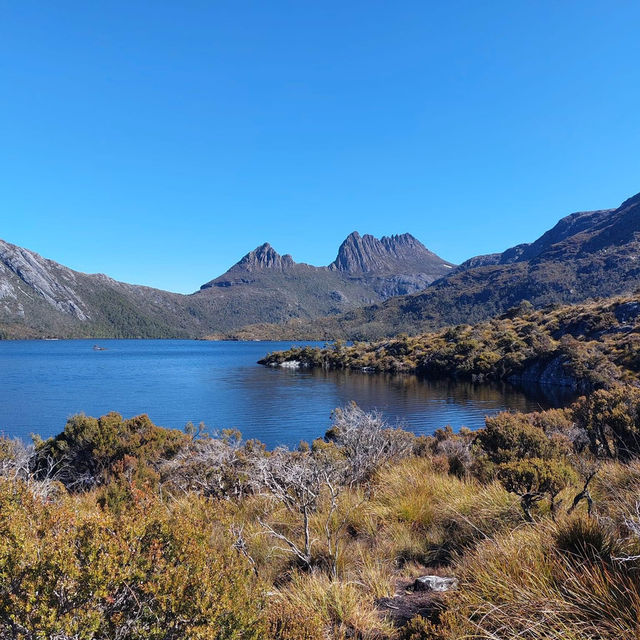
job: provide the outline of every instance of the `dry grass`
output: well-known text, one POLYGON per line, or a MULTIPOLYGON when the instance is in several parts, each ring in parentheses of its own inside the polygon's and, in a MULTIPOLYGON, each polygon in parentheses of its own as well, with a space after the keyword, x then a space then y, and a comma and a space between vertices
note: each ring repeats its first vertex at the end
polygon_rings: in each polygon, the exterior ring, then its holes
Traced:
POLYGON ((593 489, 598 517, 588 519, 581 509, 570 517, 565 510, 577 488, 568 488, 555 523, 547 511, 538 512, 536 524, 524 523, 517 499, 497 484, 483 485, 472 479, 460 479, 434 469, 430 459, 412 458, 380 471, 368 500, 354 493, 346 502, 354 506, 341 541, 340 578, 333 581, 320 571, 308 575, 290 567, 289 579, 272 598, 271 609, 280 625, 273 637, 280 640, 361 639, 461 640, 465 638, 500 640, 523 638, 529 640, 640 640, 640 587, 635 563, 619 560, 638 551, 638 543, 624 525, 640 493, 640 464, 604 466, 593 489), (376 600, 394 595, 394 586, 401 577, 412 578, 426 571, 457 575, 461 588, 448 599, 450 607, 437 623, 418 620, 404 631, 395 629, 376 611, 376 600), (305 619, 301 628, 292 619, 305 619))
POLYGON ((456 610, 455 623, 465 629, 468 638, 525 638, 533 640, 588 639, 634 639, 640 637, 640 588, 635 571, 630 566, 615 559, 622 549, 612 537, 607 524, 577 516, 555 524, 547 520, 534 526, 526 526, 482 543, 457 566, 462 585, 455 603, 460 607, 456 610))
POLYGON ((427 564, 438 564, 449 561, 452 554, 460 551, 466 547, 503 529, 518 526, 522 521, 520 510, 516 499, 496 483, 483 486, 473 479, 462 479, 434 470, 431 461, 425 458, 412 458, 383 471, 378 478, 378 488, 367 508, 379 524, 378 531, 383 530, 389 548, 387 555, 394 553, 399 561, 417 560, 427 564))
POLYGON ((357 638, 361 640, 379 640, 393 636, 395 632, 392 626, 381 617, 375 607, 366 586, 352 581, 339 580, 333 581, 323 574, 318 573, 309 575, 296 574, 288 585, 274 597, 285 601, 296 611, 301 618, 313 618, 317 616, 323 621, 325 633, 331 638, 342 640, 349 638, 357 638))

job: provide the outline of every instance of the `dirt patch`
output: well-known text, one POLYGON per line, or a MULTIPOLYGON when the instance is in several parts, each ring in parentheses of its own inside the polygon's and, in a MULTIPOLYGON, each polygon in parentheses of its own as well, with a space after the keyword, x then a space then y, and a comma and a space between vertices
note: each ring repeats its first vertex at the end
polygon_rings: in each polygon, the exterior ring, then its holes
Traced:
POLYGON ((404 626, 414 617, 419 615, 437 624, 440 615, 444 608, 444 600, 445 594, 431 591, 413 591, 414 580, 408 579, 397 580, 395 593, 393 597, 379 599, 376 603, 378 610, 392 621, 398 627, 404 626))

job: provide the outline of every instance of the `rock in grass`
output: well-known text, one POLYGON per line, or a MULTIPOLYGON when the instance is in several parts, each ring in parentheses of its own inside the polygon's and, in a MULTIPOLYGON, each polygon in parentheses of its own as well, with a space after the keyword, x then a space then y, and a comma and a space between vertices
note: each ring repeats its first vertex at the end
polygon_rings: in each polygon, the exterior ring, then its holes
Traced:
POLYGON ((416 579, 413 586, 414 591, 427 591, 444 592, 457 588, 458 582, 456 578, 450 577, 442 577, 434 575, 426 575, 416 579))

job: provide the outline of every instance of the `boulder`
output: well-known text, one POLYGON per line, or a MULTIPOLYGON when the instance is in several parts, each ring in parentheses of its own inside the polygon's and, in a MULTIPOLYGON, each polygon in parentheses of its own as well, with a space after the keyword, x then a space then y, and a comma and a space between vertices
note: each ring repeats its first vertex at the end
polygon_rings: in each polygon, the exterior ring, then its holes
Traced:
POLYGON ((458 582, 456 578, 450 577, 444 577, 433 575, 426 575, 416 579, 413 586, 414 591, 428 591, 443 592, 452 590, 457 588, 458 582))

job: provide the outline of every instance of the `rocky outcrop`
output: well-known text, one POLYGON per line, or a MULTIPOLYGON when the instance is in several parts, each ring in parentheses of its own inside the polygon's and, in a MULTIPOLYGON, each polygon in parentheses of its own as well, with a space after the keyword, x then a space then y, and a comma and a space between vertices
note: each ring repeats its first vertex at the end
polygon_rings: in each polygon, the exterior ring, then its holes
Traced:
POLYGON ((289 254, 282 256, 268 243, 264 243, 246 255, 223 275, 202 285, 200 289, 204 290, 213 287, 226 287, 250 284, 256 280, 251 276, 257 272, 270 273, 293 271, 297 265, 289 254))
POLYGON ((59 311, 70 314, 79 320, 84 321, 89 319, 88 313, 82 301, 76 294, 73 286, 77 284, 74 272, 43 258, 36 253, 0 240, 0 266, 5 273, 5 278, 0 280, 0 297, 10 297, 17 299, 19 293, 24 294, 29 289, 59 311), (9 275, 14 275, 13 282, 9 275))
POLYGON ((617 321, 621 323, 628 323, 635 322, 640 316, 640 302, 634 301, 630 301, 618 305, 614 311, 615 316, 617 321))
POLYGON ((508 378, 509 382, 518 384, 527 383, 534 383, 540 385, 552 385, 570 388, 576 390, 587 390, 589 385, 576 379, 576 378, 567 374, 567 358, 564 354, 560 354, 550 360, 533 362, 526 366, 523 371, 508 378))
MULTIPOLYGON (((401 628, 418 616, 427 620, 437 621, 445 608, 444 600, 446 589, 430 590, 424 590, 415 587, 419 579, 414 582, 402 578, 397 580, 393 596, 379 598, 376 602, 377 609, 397 626, 401 628)), ((424 578, 447 581, 453 578, 441 578, 437 576, 424 576, 424 578)), ((454 583, 449 583, 452 587, 454 583)))
POLYGON ((288 268, 293 267, 295 263, 289 254, 282 256, 277 252, 273 248, 269 243, 265 243, 246 255, 237 263, 236 268, 251 271, 258 269, 269 269, 284 270, 288 268))
POLYGON ((362 236, 355 230, 343 242, 340 247, 336 258, 329 268, 353 275, 358 274, 381 273, 394 273, 412 271, 432 275, 432 280, 447 273, 452 265, 441 259, 410 234, 387 236, 378 239, 368 234, 362 236))

